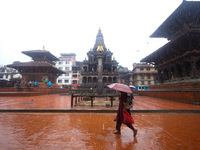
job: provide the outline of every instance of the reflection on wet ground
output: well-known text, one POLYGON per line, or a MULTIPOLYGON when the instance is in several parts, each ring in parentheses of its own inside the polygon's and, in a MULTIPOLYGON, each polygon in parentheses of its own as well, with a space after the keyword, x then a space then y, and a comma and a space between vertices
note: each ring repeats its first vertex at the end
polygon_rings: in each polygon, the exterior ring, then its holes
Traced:
POLYGON ((98 114, 90 113, 86 114, 78 113, 80 114, 70 113, 65 114, 53 113, 41 113, 43 114, 35 113, 1 113, 0 118, 0 145, 1 149, 49 149, 47 150, 56 149, 108 149, 133 149, 137 150, 146 149, 185 149, 200 149, 200 130, 199 126, 200 122, 200 114, 178 114, 174 113, 160 114, 157 113, 153 114, 142 114, 138 113, 132 115, 135 121, 134 127, 138 129, 138 134, 135 139, 130 129, 123 125, 121 135, 112 134, 115 130, 115 123, 113 120, 117 114, 98 114))
MULTIPOLYGON (((117 115, 113 113, 105 114, 93 113, 15 113, 1 113, 0 118, 0 149, 6 150, 9 149, 43 149, 47 150, 68 149, 80 149, 85 150, 92 149, 120 149, 133 149, 138 150, 145 149, 185 149, 200 149, 200 130, 199 126, 200 122, 200 114, 186 113, 138 113, 132 114, 135 121, 134 127, 139 130, 136 138, 133 138, 133 134, 130 129, 123 125, 122 128, 122 134, 120 135, 112 134, 115 130, 115 122, 112 121, 117 115)), ((82 109, 115 109, 119 108, 116 106, 112 108, 103 106, 99 107, 81 106, 71 108, 71 101, 70 96, 61 96, 57 94, 49 95, 26 97, 0 97, 0 109, 82 109)), ((139 110, 144 109, 180 109, 199 110, 200 106, 180 103, 165 100, 151 97, 139 96, 135 96, 134 105, 133 109, 139 110)))
MULTIPOLYGON (((0 97, 0 109, 17 109, 15 108, 22 109, 117 109, 118 107, 117 102, 119 101, 114 102, 115 106, 111 108, 110 107, 106 107, 106 103, 104 106, 98 107, 90 107, 90 105, 86 106, 88 107, 80 106, 71 108, 71 96, 69 95, 65 96, 61 96, 58 94, 54 94, 52 95, 33 96, 29 97, 0 97)), ((135 96, 134 105, 133 109, 137 109, 135 110, 142 109, 200 109, 200 105, 194 105, 181 103, 169 101, 157 98, 142 96, 135 96)), ((102 100, 100 99, 95 99, 98 100, 102 100)))

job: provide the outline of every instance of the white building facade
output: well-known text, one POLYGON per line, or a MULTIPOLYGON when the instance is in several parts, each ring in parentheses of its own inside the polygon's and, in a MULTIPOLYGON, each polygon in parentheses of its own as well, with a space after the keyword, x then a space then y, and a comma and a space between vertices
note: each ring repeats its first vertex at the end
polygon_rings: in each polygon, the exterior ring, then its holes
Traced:
POLYGON ((0 70, 0 80, 5 80, 10 81, 10 79, 15 78, 20 78, 21 80, 22 76, 22 75, 18 73, 18 71, 16 69, 7 67, 1 67, 0 70))
POLYGON ((75 53, 61 53, 60 55, 62 56, 58 58, 61 60, 56 62, 56 67, 63 71, 67 72, 66 73, 61 75, 57 78, 57 84, 61 86, 70 86, 72 83, 72 65, 73 67, 76 63, 76 57, 75 53))

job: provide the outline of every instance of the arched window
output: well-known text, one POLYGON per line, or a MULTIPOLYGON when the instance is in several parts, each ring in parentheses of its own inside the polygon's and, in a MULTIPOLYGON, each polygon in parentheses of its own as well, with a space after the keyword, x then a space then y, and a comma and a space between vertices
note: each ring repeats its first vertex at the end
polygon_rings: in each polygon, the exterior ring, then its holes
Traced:
POLYGON ((92 83, 92 77, 88 77, 88 83, 92 83))
POLYGON ((97 78, 95 77, 93 77, 93 83, 97 83, 97 78))
POLYGON ((83 77, 83 82, 82 80, 83 84, 86 84, 87 80, 87 78, 85 77, 83 77))
POLYGON ((105 77, 103 77, 103 83, 107 83, 107 78, 105 77))
POLYGON ((113 66, 113 72, 116 72, 117 71, 117 67, 115 66, 113 66))
POLYGON ((111 60, 111 56, 108 56, 107 59, 108 62, 112 61, 111 60))
POLYGON ((89 62, 93 61, 92 60, 92 56, 89 56, 89 62))
POLYGON ((84 66, 83 69, 86 73, 87 71, 87 66, 84 66))
POLYGON ((113 77, 113 83, 117 83, 117 77, 113 77))
POLYGON ((112 83, 112 77, 108 77, 108 83, 112 83))

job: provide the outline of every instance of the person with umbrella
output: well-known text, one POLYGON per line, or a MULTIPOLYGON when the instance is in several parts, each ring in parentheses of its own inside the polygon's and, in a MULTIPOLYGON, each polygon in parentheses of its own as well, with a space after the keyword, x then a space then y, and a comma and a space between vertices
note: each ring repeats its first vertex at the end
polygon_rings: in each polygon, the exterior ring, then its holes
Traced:
MULTIPOLYGON (((129 87, 133 89, 131 90, 135 90, 135 86, 131 85, 129 87)), ((131 99, 133 100, 134 99, 134 95, 132 93, 131 95, 131 99)))
POLYGON ((133 94, 133 93, 132 89, 128 86, 123 84, 115 83, 114 84, 108 85, 108 87, 115 90, 120 91, 121 95, 120 93, 120 100, 118 109, 117 114, 117 115, 114 121, 116 121, 116 131, 113 133, 117 134, 121 134, 121 127, 122 123, 123 123, 133 131, 133 136, 135 137, 137 135, 137 131, 139 131, 135 129, 131 123, 124 123, 124 112, 127 111, 131 116, 130 107, 128 110, 126 107, 126 103, 128 102, 127 98, 128 99, 127 93, 133 94))

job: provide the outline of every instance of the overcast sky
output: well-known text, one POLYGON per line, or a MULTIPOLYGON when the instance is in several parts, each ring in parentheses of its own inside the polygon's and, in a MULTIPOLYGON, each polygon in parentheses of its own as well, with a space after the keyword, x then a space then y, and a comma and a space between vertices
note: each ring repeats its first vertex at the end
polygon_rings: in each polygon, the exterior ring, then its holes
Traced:
POLYGON ((183 1, 181 0, 99 0, 101 1, 93 0, 0 0, 0 65, 6 65, 16 61, 26 62, 31 60, 31 58, 21 53, 22 51, 31 50, 38 50, 43 48, 43 47, 57 57, 59 57, 61 53, 76 53, 76 61, 83 61, 86 57, 87 52, 94 46, 97 33, 100 27, 104 38, 105 46, 109 48, 115 58, 123 67, 128 67, 131 71, 133 62, 138 62, 143 58, 159 48, 168 41, 166 39, 150 38, 149 37, 183 1))

